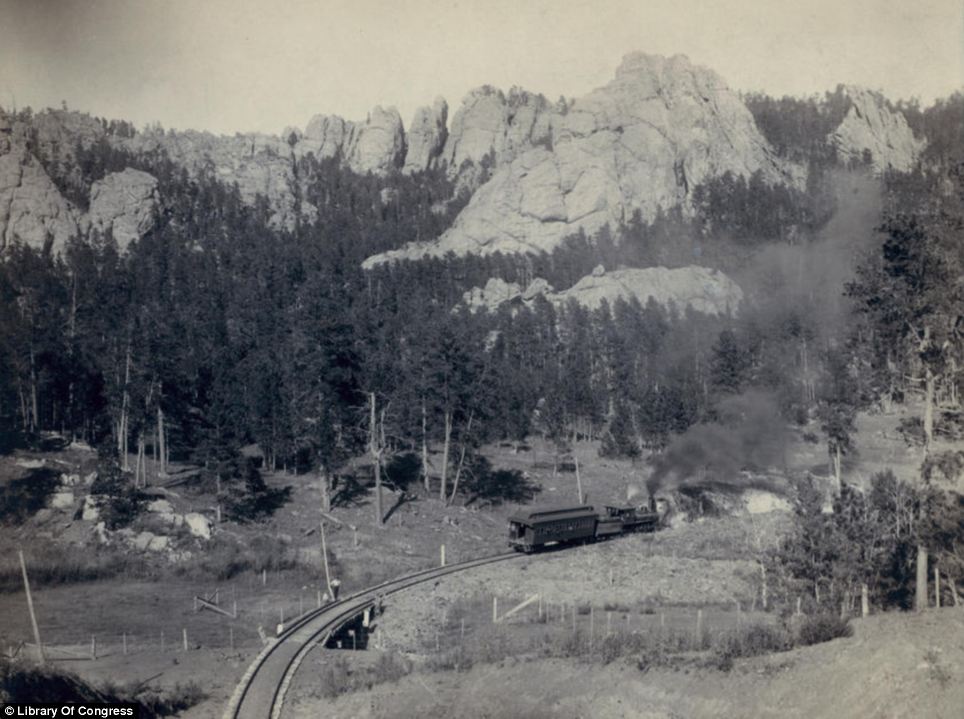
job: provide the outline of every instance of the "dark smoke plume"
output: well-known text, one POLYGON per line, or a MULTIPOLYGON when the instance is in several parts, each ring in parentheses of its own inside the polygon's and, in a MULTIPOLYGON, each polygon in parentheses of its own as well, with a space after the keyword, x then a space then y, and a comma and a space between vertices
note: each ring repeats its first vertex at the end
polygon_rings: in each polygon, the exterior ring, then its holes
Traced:
POLYGON ((646 483, 651 497, 659 492, 680 489, 714 489, 720 491, 735 491, 768 484, 764 481, 743 474, 743 470, 758 471, 784 464, 784 455, 790 436, 786 423, 781 416, 776 399, 768 392, 752 390, 743 394, 726 398, 718 406, 718 421, 697 424, 675 439, 657 460, 655 470, 646 483))

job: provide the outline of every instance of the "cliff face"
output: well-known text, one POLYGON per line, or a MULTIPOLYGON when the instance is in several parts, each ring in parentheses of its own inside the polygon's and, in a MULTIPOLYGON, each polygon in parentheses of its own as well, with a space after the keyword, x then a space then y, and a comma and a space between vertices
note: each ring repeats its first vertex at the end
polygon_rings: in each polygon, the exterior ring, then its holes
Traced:
POLYGON ((891 169, 905 172, 912 170, 916 164, 924 143, 915 138, 903 115, 888 108, 883 97, 863 88, 848 86, 846 91, 853 105, 839 126, 828 136, 827 141, 833 145, 842 161, 862 161, 868 154, 874 168, 878 173, 891 169))
MULTIPOLYGON (((243 200, 252 205, 259 195, 267 198, 274 227, 292 229, 298 220, 313 222, 317 210, 306 202, 297 202, 297 161, 312 153, 318 159, 338 158, 343 165, 359 173, 417 172, 444 166, 460 187, 473 191, 472 199, 451 228, 439 238, 369 258, 366 267, 388 261, 429 256, 550 251, 566 236, 580 230, 591 234, 606 224, 616 227, 637 211, 650 220, 660 208, 688 207, 692 189, 705 179, 728 172, 745 177, 759 171, 767 182, 802 186, 805 171, 776 157, 738 96, 715 73, 678 56, 667 58, 639 53, 626 56, 610 83, 572 102, 550 103, 542 96, 514 88, 507 93, 486 86, 469 92, 449 122, 449 108, 442 97, 416 111, 407 133, 395 108, 375 107, 363 121, 349 121, 333 115, 316 115, 303 130, 287 127, 280 136, 261 134, 216 135, 193 131, 109 131, 105 122, 76 112, 41 111, 19 130, 0 118, 0 241, 4 246, 17 237, 34 246, 61 247, 69 236, 109 227, 124 245, 144 232, 157 189, 135 172, 101 180, 96 197, 73 199, 94 205, 90 218, 63 197, 38 160, 38 156, 80 178, 75 149, 105 142, 138 154, 160 149, 194 175, 209 168, 225 183, 237 183, 243 200)), ((901 114, 891 110, 880 95, 854 87, 846 88, 853 104, 838 128, 827 136, 843 162, 870 157, 877 171, 912 169, 922 148, 901 114)))
POLYGON ((112 173, 101 180, 94 183, 91 189, 88 218, 92 228, 104 232, 110 231, 122 252, 132 242, 139 239, 153 227, 155 212, 158 206, 159 198, 157 179, 148 173, 128 168, 121 172, 112 173))
POLYGON ((0 251, 17 239, 32 247, 59 252, 70 237, 78 234, 77 214, 60 192, 36 158, 27 149, 26 140, 27 128, 20 126, 16 127, 5 118, 0 118, 0 251))
POLYGON ((487 158, 495 166, 503 165, 537 145, 551 143, 552 108, 543 97, 520 90, 512 90, 508 96, 490 87, 481 87, 470 92, 455 115, 441 158, 447 165, 450 174, 457 174, 467 162, 479 165, 487 158))
POLYGON ((490 146, 495 152, 497 170, 480 189, 449 231, 435 242, 408 247, 368 259, 367 266, 394 259, 475 253, 551 251, 562 238, 581 229, 591 234, 606 224, 617 226, 638 210, 649 220, 661 209, 687 204, 691 188, 709 177, 729 172, 746 177, 760 170, 767 182, 801 185, 804 172, 779 160, 756 128, 753 118, 738 96, 712 71, 691 64, 684 56, 666 58, 641 54, 627 55, 611 83, 563 108, 551 109, 524 103, 517 138, 509 143, 510 134, 498 134, 498 101, 488 94, 469 104, 464 114, 477 119, 468 128, 455 123, 443 157, 458 162, 458 148, 470 148, 473 156, 490 146))

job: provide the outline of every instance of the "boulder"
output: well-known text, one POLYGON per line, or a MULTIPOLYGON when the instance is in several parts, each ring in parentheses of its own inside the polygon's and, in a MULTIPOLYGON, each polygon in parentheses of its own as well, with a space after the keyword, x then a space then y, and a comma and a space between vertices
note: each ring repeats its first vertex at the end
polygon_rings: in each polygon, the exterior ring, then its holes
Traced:
POLYGON ((93 528, 93 532, 100 544, 107 544, 109 541, 109 534, 104 521, 99 521, 93 528))
POLYGON ((435 241, 417 243, 367 259, 366 269, 383 262, 448 254, 536 253, 552 251, 565 237, 582 230, 591 235, 607 224, 615 228, 639 211, 644 220, 652 220, 659 211, 682 205, 688 212, 691 190, 706 179, 728 173, 748 177, 759 170, 765 182, 802 187, 805 172, 779 159, 758 130, 749 109, 715 72, 692 64, 683 56, 668 58, 637 53, 625 57, 612 82, 559 109, 522 102, 511 122, 520 124, 518 133, 507 131, 503 114, 512 103, 503 103, 496 91, 472 94, 454 120, 443 157, 450 165, 488 153, 500 159, 490 179, 480 187, 450 229, 435 241))
POLYGON ((138 240, 152 227, 159 200, 157 179, 148 173, 128 168, 123 171, 112 173, 92 185, 90 196, 89 217, 92 229, 111 233, 122 251, 132 242, 138 240))
POLYGON ((61 486, 68 487, 78 486, 81 482, 81 478, 79 474, 63 474, 60 478, 60 482, 61 486))
POLYGON ((156 499, 149 502, 146 507, 148 511, 153 513, 170 514, 174 512, 174 509, 171 503, 165 499, 156 499))
POLYGON ((131 542, 134 548, 140 551, 146 551, 150 545, 158 536, 153 533, 148 531, 144 531, 134 536, 131 542))
POLYGON ((184 515, 184 521, 188 529, 193 536, 204 539, 210 539, 212 535, 212 522, 206 517, 199 513, 188 513, 184 515))
POLYGON ((150 541, 147 546, 148 551, 156 552, 167 551, 170 546, 170 537, 162 535, 155 535, 150 541))
POLYGON ((52 494, 49 505, 52 509, 69 510, 73 508, 75 499, 73 491, 67 490, 62 490, 52 494))
POLYGON ((902 113, 891 109, 884 98, 879 94, 860 87, 849 86, 844 89, 853 104, 840 124, 828 137, 828 141, 835 147, 839 159, 845 162, 863 162, 868 155, 875 172, 882 173, 889 169, 907 172, 914 168, 925 143, 915 138, 902 113))
POLYGON ((96 522, 100 522, 100 512, 97 501, 93 495, 89 495, 85 497, 82 513, 82 519, 85 521, 96 522))

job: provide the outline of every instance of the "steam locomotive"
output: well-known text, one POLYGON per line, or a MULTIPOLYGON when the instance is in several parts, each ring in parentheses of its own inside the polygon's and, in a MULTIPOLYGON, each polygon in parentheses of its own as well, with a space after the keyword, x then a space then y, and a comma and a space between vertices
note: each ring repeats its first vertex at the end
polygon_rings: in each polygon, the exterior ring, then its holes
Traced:
POLYGON ((606 539, 629 533, 654 531, 660 527, 661 517, 654 500, 647 506, 605 506, 603 513, 598 513, 593 506, 579 506, 537 510, 510 516, 508 522, 508 545, 518 551, 530 553, 551 545, 582 544, 606 539))

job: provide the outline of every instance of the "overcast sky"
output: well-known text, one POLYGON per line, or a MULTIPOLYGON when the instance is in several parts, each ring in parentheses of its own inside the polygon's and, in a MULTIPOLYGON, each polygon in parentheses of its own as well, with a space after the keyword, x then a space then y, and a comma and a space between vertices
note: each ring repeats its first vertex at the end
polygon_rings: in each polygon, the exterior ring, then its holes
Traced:
POLYGON ((469 88, 489 83, 505 90, 515 84, 550 97, 576 97, 609 81, 623 54, 636 50, 668 55, 679 53, 716 70, 737 90, 764 90, 774 95, 819 93, 843 81, 880 89, 893 99, 916 96, 926 103, 964 86, 964 0, 332 0, 0 0, 0 105, 39 108, 62 103, 99 116, 132 120, 138 126, 157 120, 166 127, 279 133, 286 124, 303 127, 312 115, 325 112, 361 120, 375 104, 398 106, 407 126, 415 108, 442 94, 454 112, 469 88))

